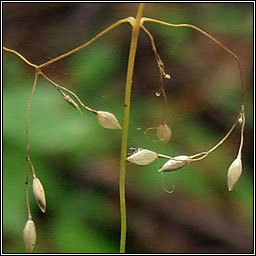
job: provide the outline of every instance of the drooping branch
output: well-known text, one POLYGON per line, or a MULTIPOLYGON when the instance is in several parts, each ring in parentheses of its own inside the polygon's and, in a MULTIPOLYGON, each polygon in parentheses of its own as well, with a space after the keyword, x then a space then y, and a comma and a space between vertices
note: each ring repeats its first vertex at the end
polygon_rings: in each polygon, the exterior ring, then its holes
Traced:
POLYGON ((169 23, 154 19, 144 17, 143 19, 142 17, 142 23, 147 22, 155 23, 171 27, 185 27, 193 29, 197 31, 205 36, 214 42, 218 45, 234 58, 237 63, 239 68, 240 80, 241 85, 242 89, 242 96, 244 97, 245 92, 245 88, 243 76, 242 67, 241 63, 238 57, 229 49, 225 46, 219 41, 208 33, 194 25, 188 24, 175 24, 169 23))

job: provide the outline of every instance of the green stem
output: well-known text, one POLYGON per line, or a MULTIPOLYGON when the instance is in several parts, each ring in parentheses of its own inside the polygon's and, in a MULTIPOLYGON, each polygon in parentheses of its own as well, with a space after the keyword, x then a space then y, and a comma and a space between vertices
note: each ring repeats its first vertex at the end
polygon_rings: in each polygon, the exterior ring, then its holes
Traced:
POLYGON ((131 91, 133 74, 134 68, 134 64, 136 52, 139 33, 141 25, 141 19, 144 7, 143 2, 139 6, 136 18, 132 26, 132 35, 130 47, 127 73, 126 82, 125 92, 124 109, 124 116, 122 134, 121 152, 120 163, 120 180, 119 184, 120 198, 121 225, 120 249, 120 253, 125 253, 126 235, 127 226, 126 217, 126 212, 125 189, 126 164, 128 133, 129 125, 130 105, 131 91))

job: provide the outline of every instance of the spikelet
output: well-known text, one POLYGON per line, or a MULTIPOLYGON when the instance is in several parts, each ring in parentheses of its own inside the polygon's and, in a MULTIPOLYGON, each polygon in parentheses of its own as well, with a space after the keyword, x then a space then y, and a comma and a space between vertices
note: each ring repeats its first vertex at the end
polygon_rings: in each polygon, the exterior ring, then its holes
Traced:
POLYGON ((188 156, 182 155, 173 158, 167 161, 159 170, 159 172, 165 172, 174 171, 181 168, 185 165, 190 161, 190 158, 188 156))
POLYGON ((164 78, 167 79, 171 79, 171 76, 168 74, 164 73, 164 78))
POLYGON ((157 136, 159 140, 166 143, 170 140, 172 132, 171 131, 168 125, 164 123, 160 124, 157 128, 157 136))
POLYGON ((142 149, 128 157, 127 158, 128 161, 138 165, 146 165, 152 162, 158 158, 158 154, 155 152, 146 149, 142 149))
POLYGON ((238 156, 231 164, 228 170, 227 176, 227 180, 228 190, 231 191, 239 179, 241 175, 242 171, 242 164, 241 157, 238 156))
POLYGON ((33 180, 33 193, 38 205, 41 210, 41 211, 45 213, 46 207, 46 201, 44 189, 40 181, 37 177, 34 177, 33 180))
POLYGON ((243 122, 243 117, 242 116, 238 119, 238 123, 241 125, 243 122))
POLYGON ((28 253, 31 253, 33 251, 36 241, 36 230, 34 222, 32 219, 28 219, 25 225, 23 232, 23 237, 25 246, 28 253))
POLYGON ((82 113, 77 103, 75 103, 75 102, 70 96, 63 93, 64 99, 65 101, 69 103, 69 104, 75 108, 81 113, 82 113))
POLYGON ((104 128, 113 129, 121 129, 121 127, 118 121, 114 115, 108 112, 102 111, 97 111, 97 117, 98 121, 104 128))

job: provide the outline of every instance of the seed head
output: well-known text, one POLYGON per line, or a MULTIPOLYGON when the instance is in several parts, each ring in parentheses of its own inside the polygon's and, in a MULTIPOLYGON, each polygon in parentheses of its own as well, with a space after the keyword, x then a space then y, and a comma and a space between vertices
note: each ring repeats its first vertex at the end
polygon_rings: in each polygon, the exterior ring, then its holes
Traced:
POLYGON ((157 136, 159 140, 166 143, 170 140, 172 133, 168 125, 164 123, 163 125, 163 123, 161 124, 157 127, 157 136))
POLYGON ((114 115, 108 112, 101 111, 97 111, 97 115, 98 121, 104 128, 113 129, 121 129, 121 127, 118 121, 114 115))
POLYGON ((30 253, 32 252, 36 242, 36 230, 35 225, 33 220, 29 219, 26 223, 23 232, 23 237, 25 246, 28 253, 30 253))
POLYGON ((75 103, 75 102, 70 96, 63 93, 64 97, 64 100, 68 102, 69 104, 75 108, 81 113, 81 111, 77 103, 75 103))
POLYGON ((34 196, 38 204, 38 205, 42 212, 45 212, 46 208, 46 201, 44 189, 40 181, 37 177, 34 177, 33 180, 33 190, 34 196))
POLYGON ((243 121, 243 117, 242 116, 238 119, 238 123, 241 125, 243 121))
POLYGON ((156 159, 158 158, 158 154, 155 152, 146 149, 142 149, 128 157, 127 158, 128 161, 134 163, 138 165, 146 165, 152 162, 156 159))
POLYGON ((164 74, 164 78, 167 79, 171 79, 171 76, 168 74, 164 74))
POLYGON ((231 164, 228 170, 227 176, 227 180, 228 190, 231 191, 239 179, 241 175, 242 171, 242 162, 240 157, 237 157, 231 164))
POLYGON ((167 161, 159 170, 159 172, 165 172, 174 171, 181 168, 182 167, 187 164, 190 160, 190 158, 188 156, 182 155, 173 158, 167 161))

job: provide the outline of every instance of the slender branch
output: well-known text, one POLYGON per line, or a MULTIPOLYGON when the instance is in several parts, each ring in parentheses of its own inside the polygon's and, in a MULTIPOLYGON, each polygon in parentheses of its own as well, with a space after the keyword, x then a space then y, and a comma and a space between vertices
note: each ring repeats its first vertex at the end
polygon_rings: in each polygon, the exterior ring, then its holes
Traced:
POLYGON ((30 66, 34 67, 34 68, 38 69, 38 66, 28 61, 26 58, 16 51, 3 46, 3 50, 5 50, 5 51, 13 53, 23 60, 24 62, 30 66))
POLYGON ((85 108, 87 110, 96 114, 97 112, 97 111, 83 104, 83 103, 77 95, 70 90, 64 87, 59 85, 53 81, 48 77, 41 71, 40 70, 40 75, 41 75, 52 84, 53 84, 55 88, 60 89, 66 91, 76 98, 78 102, 79 102, 81 106, 85 108))
POLYGON ((31 94, 29 99, 28 104, 26 111, 26 118, 25 123, 26 129, 25 127, 26 131, 26 155, 30 156, 30 149, 29 132, 29 116, 31 105, 35 90, 37 84, 38 76, 38 72, 36 69, 35 74, 34 82, 33 84, 31 94))
POLYGON ((158 157, 161 158, 172 159, 172 157, 166 155, 160 154, 158 154, 158 157))
POLYGON ((167 98, 164 86, 164 82, 163 79, 166 74, 164 68, 164 64, 159 55, 157 51, 153 36, 152 35, 149 31, 149 30, 144 27, 146 26, 141 25, 141 27, 146 33, 148 35, 151 42, 152 49, 154 53, 157 64, 159 71, 160 83, 160 87, 159 92, 162 94, 163 98, 164 108, 162 121, 163 125, 165 123, 165 119, 167 108, 167 98))
POLYGON ((119 183, 120 199, 121 224, 120 250, 120 253, 125 253, 126 237, 127 226, 126 219, 126 211, 125 188, 126 164, 127 146, 129 125, 130 105, 131 91, 133 75, 134 65, 137 46, 140 28, 142 13, 143 13, 144 5, 145 4, 141 3, 138 9, 135 21, 132 25, 132 36, 130 46, 128 65, 126 81, 125 93, 124 106, 124 116, 122 134, 121 150, 120 163, 120 179, 119 183))
POLYGON ((165 72, 164 71, 164 64, 159 55, 157 51, 153 36, 152 35, 149 31, 149 30, 144 27, 146 26, 141 25, 141 27, 146 33, 149 37, 151 42, 152 49, 155 55, 156 60, 160 73, 161 77, 165 72))
POLYGON ((242 97, 244 97, 245 92, 245 88, 243 80, 244 80, 243 77, 242 67, 239 58, 230 50, 220 42, 212 36, 206 32, 199 28, 193 25, 189 24, 173 24, 161 21, 154 19, 148 18, 144 18, 143 17, 142 22, 149 22, 156 23, 167 26, 172 27, 184 27, 191 28, 199 32, 207 37, 213 41, 217 44, 222 48, 234 58, 238 64, 240 76, 240 80, 242 89, 242 97))
POLYGON ((118 21, 113 24, 98 34, 96 36, 86 43, 70 51, 55 58, 44 63, 39 66, 39 68, 43 68, 50 65, 51 64, 56 62, 72 54, 86 47, 99 38, 108 32, 120 25, 127 22, 130 22, 130 20, 129 18, 125 18, 118 21))
POLYGON ((30 62, 22 55, 16 51, 3 46, 3 50, 13 53, 19 57, 27 64, 39 70, 42 68, 43 68, 64 58, 86 47, 99 38, 108 32, 120 25, 127 22, 131 24, 132 24, 133 17, 129 17, 120 20, 116 22, 98 34, 96 36, 86 43, 81 45, 81 46, 75 48, 66 53, 59 56, 44 63, 40 65, 39 66, 30 62))
MULTIPOLYGON (((191 156, 190 155, 191 161, 198 161, 203 159, 209 155, 212 152, 217 149, 220 145, 224 143, 225 141, 230 135, 236 126, 240 117, 243 115, 244 111, 243 105, 242 104, 240 112, 231 128, 230 129, 227 133, 216 145, 206 152, 202 152, 191 156)), ((243 138, 241 136, 241 143, 242 145, 242 140, 243 138)), ((242 125, 242 129, 243 131, 243 127, 242 125)), ((240 153, 240 150, 239 151, 240 153)))
MULTIPOLYGON (((142 18, 141 23, 148 22, 156 23, 167 26, 172 27, 185 27, 193 29, 199 32, 207 37, 213 41, 223 49, 234 58, 238 65, 239 69, 240 79, 242 90, 242 102, 245 94, 245 88, 243 80, 242 66, 238 57, 230 50, 220 42, 212 36, 206 32, 199 28, 193 25, 189 24, 173 24, 153 19, 149 18, 142 18)), ((243 144, 243 136, 245 121, 244 108, 243 104, 240 112, 235 122, 231 128, 221 141, 208 151, 207 152, 203 152, 190 156, 192 162, 193 161, 198 161, 203 159, 220 146, 229 136, 234 129, 237 124, 238 120, 241 116, 242 120, 241 137, 241 141, 238 154, 240 157, 243 144)), ((151 34, 150 36, 150 33, 144 29, 145 31, 149 36, 152 43, 153 45, 153 38, 151 34)))
POLYGON ((29 170, 28 163, 26 160, 26 169, 25 184, 25 190, 26 200, 26 204, 28 215, 28 219, 31 220, 32 218, 30 206, 29 200, 28 187, 28 174, 29 170))
POLYGON ((35 170, 30 158, 29 154, 26 154, 26 156, 27 164, 28 162, 31 168, 33 177, 36 178, 36 175, 35 170))
POLYGON ((26 111, 25 129, 26 133, 26 166, 25 185, 26 203, 28 214, 28 219, 31 220, 32 218, 29 201, 28 186, 28 168, 29 170, 28 164, 30 165, 32 170, 33 176, 35 176, 35 172, 34 168, 30 159, 30 149, 29 130, 29 115, 32 101, 37 83, 38 79, 38 71, 36 68, 35 72, 35 76, 32 88, 31 93, 26 111))
MULTIPOLYGON (((215 150, 222 144, 225 142, 235 128, 241 117, 242 121, 241 134, 241 140, 239 149, 238 153, 238 157, 241 157, 241 152, 244 138, 243 137, 245 122, 244 105, 241 105, 241 109, 234 123, 230 129, 224 137, 213 147, 209 150, 204 152, 202 152, 189 156, 189 161, 198 161, 203 159, 209 155, 209 154, 215 150)), ((160 154, 158 154, 159 159, 160 158, 172 159, 176 160, 174 158, 166 155, 160 154)))

